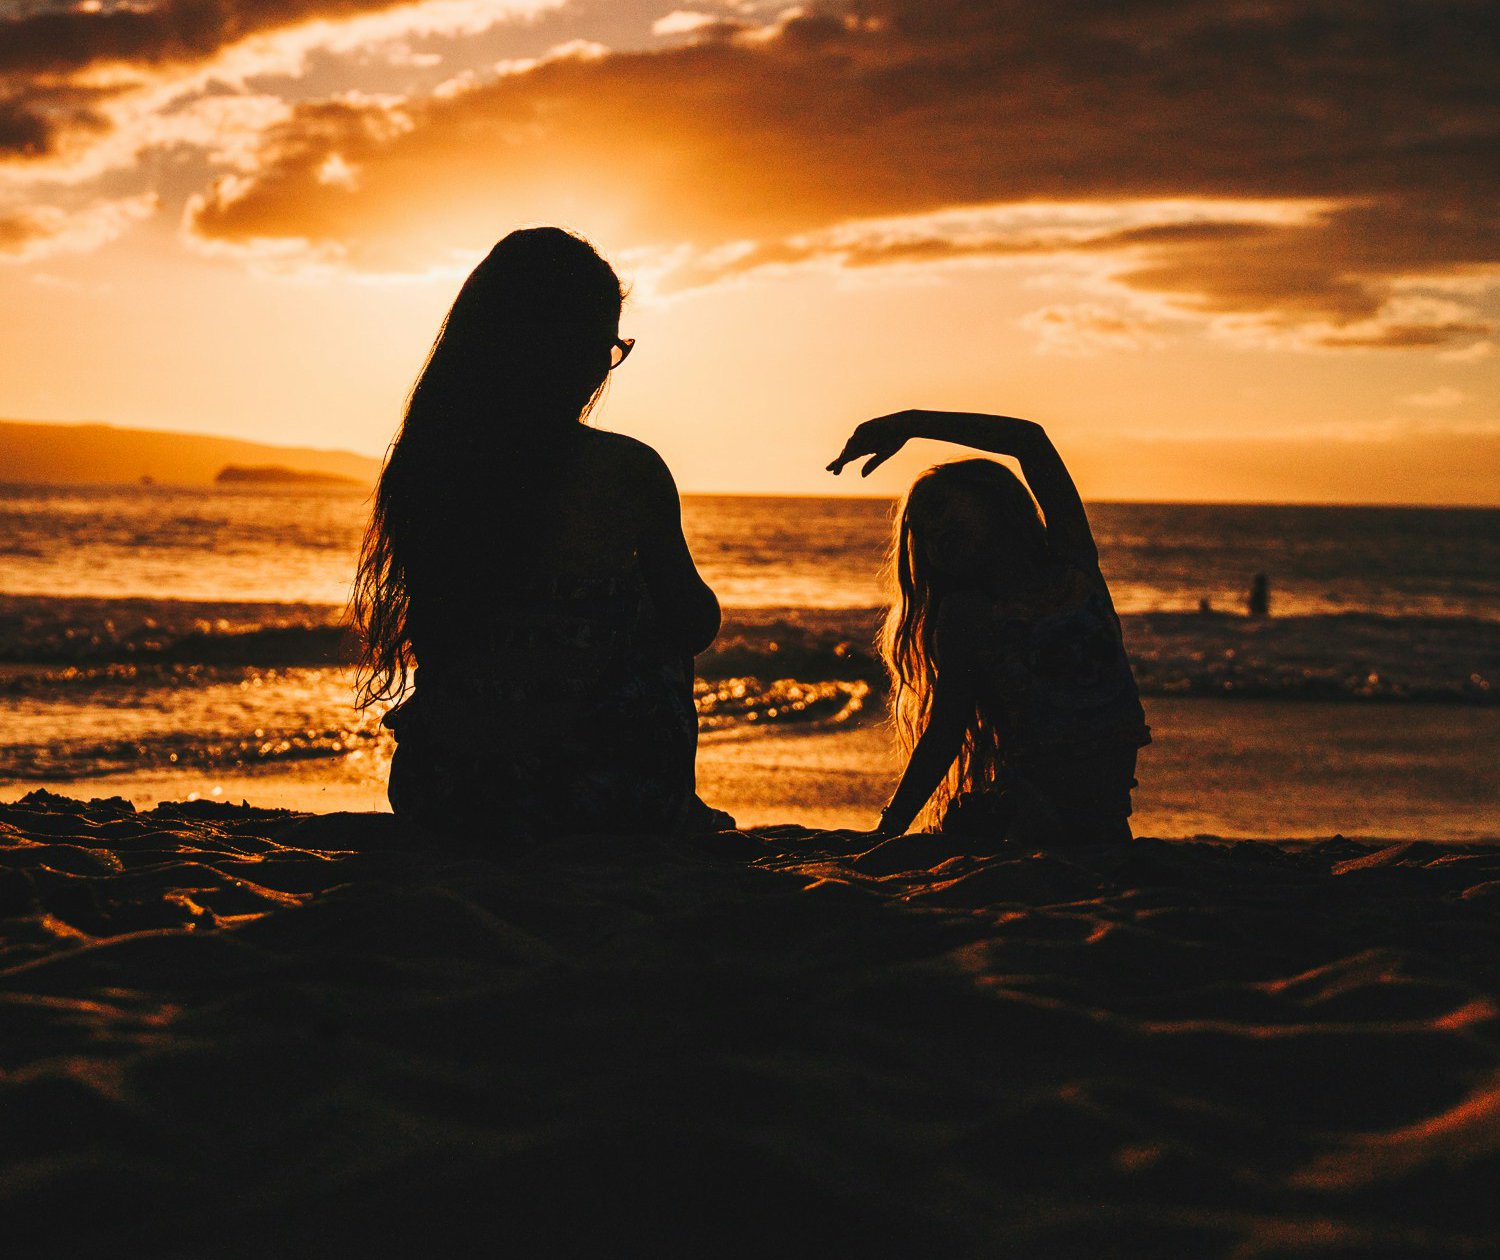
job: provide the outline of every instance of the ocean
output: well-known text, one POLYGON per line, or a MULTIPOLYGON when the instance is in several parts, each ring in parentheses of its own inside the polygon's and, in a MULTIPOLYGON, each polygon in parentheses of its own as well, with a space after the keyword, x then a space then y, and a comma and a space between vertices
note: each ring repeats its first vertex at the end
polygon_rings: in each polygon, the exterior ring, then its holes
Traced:
MULTIPOLYGON (((1500 747, 1500 510, 1476 509, 1103 504, 1088 509, 1156 736, 1142 757, 1136 824, 1142 834, 1294 837, 1338 834, 1459 840, 1500 838, 1500 797, 1490 767, 1500 747), (1257 573, 1269 578, 1270 617, 1246 617, 1246 596, 1257 573)), ((0 732, 0 800, 40 786, 76 795, 207 796, 317 808, 380 808, 391 746, 376 717, 354 711, 343 613, 368 506, 363 495, 342 491, 0 486, 0 688, 9 720, 0 732)), ((700 570, 725 606, 725 631, 700 663, 700 791, 756 820, 869 826, 899 772, 882 719, 882 676, 871 645, 886 594, 881 571, 893 504, 881 499, 686 496, 683 523, 700 570)))

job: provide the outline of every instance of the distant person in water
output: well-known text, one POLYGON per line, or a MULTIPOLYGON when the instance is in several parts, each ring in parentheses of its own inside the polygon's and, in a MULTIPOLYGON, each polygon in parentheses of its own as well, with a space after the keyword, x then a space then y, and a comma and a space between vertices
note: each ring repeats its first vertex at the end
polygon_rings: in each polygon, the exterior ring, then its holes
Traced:
POLYGON ((901 508, 890 559, 896 589, 882 637, 882 651, 893 682, 893 712, 909 762, 877 828, 878 835, 902 835, 930 800, 944 832, 979 843, 1009 840, 1039 844, 1128 840, 1137 749, 1149 742, 1149 733, 1085 510, 1065 465, 1040 425, 1010 417, 912 410, 868 420, 857 428, 829 469, 836 474, 850 461, 867 456, 865 476, 913 438, 936 439, 1017 458, 1030 489, 1006 467, 990 459, 968 459, 936 466, 916 479, 901 508))
POLYGON ((580 832, 704 830, 733 824, 694 795, 695 720, 691 658, 712 643, 720 622, 719 602, 697 572, 682 532, 679 495, 665 463, 649 445, 583 424, 633 344, 619 333, 623 296, 618 276, 589 243, 555 227, 517 230, 500 241, 464 282, 408 399, 404 419, 379 481, 355 586, 354 609, 365 644, 358 689, 361 706, 398 700, 383 721, 398 739, 388 792, 396 814, 436 826, 457 824, 531 837, 580 832))
POLYGON ((1247 600, 1247 614, 1253 618, 1261 618, 1269 615, 1270 594, 1269 589, 1269 580, 1265 573, 1255 575, 1247 600))

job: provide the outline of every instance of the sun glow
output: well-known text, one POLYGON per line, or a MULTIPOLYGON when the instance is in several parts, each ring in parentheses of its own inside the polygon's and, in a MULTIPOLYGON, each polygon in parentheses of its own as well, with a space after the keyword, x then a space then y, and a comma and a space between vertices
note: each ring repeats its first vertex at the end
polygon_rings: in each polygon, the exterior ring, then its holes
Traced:
MULTIPOLYGON (((915 404, 1034 414, 1072 445, 1093 493, 1135 497, 1275 495, 1274 464, 1310 433, 1361 433, 1332 463, 1306 451, 1280 473, 1290 497, 1493 499, 1494 400, 1500 389, 1500 262, 1481 231, 1484 178, 1461 164, 1423 172, 1419 196, 1394 161, 1371 171, 1366 155, 1399 138, 1361 139, 1278 112, 1285 99, 1326 122, 1361 95, 1395 94, 1369 116, 1438 117, 1399 107, 1417 80, 1452 95, 1446 127, 1474 127, 1460 83, 1429 84, 1394 41, 1371 66, 1346 50, 1291 85, 1247 79, 1234 99, 1166 99, 1133 49, 1130 22, 1080 17, 1080 35, 1118 50, 1106 108, 1081 87, 1098 68, 998 13, 962 30, 823 11, 713 5, 603 16, 551 0, 344 4, 333 14, 311 1, 284 22, 262 8, 187 52, 168 26, 144 26, 161 47, 111 52, 81 7, 44 26, 6 18, 8 104, 0 108, 0 285, 6 367, 0 415, 145 424, 383 450, 395 411, 463 274, 509 228, 559 222, 596 242, 626 273, 640 346, 600 419, 657 443, 690 489, 823 491, 822 463, 852 419, 915 404), (1027 65, 1026 75, 973 76, 969 60, 981 53, 1027 65), (1156 136, 1150 162, 1120 137, 1156 136), (901 81, 920 110, 874 88, 901 81), (92 350, 86 372, 69 350, 83 338, 92 350)), ((1222 32, 1214 12, 1171 6, 1153 38, 1180 58, 1200 57, 1222 32)), ((862 489, 891 493, 912 469, 899 462, 862 489)))

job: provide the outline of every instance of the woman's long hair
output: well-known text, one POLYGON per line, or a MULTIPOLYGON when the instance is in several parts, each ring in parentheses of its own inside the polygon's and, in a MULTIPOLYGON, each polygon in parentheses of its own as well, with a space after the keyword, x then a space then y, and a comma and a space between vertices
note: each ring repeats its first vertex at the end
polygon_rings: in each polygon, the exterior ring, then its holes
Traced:
MULTIPOLYGON (((1002 464, 978 457, 935 466, 919 476, 901 503, 887 564, 893 599, 880 636, 880 651, 892 682, 891 716, 899 742, 907 758, 928 724, 941 663, 937 646, 937 623, 943 598, 955 590, 973 588, 977 583, 957 578, 932 563, 928 553, 927 524, 939 499, 959 488, 977 496, 990 510, 995 537, 987 541, 990 546, 1015 548, 1031 568, 1048 565, 1051 555, 1041 512, 1024 483, 1002 464)), ((995 782, 1002 755, 1002 729, 995 716, 978 704, 968 719, 959 755, 923 813, 931 823, 939 820, 948 803, 961 792, 981 789, 995 782)))
POLYGON ((364 648, 356 680, 360 707, 404 697, 413 665, 411 630, 414 595, 425 619, 461 619, 477 585, 525 572, 532 533, 585 417, 603 393, 624 294, 616 273, 588 242, 556 227, 516 230, 501 240, 467 278, 449 312, 407 399, 403 419, 379 480, 353 589, 353 617, 364 648), (487 568, 482 577, 473 572, 477 552, 487 568))

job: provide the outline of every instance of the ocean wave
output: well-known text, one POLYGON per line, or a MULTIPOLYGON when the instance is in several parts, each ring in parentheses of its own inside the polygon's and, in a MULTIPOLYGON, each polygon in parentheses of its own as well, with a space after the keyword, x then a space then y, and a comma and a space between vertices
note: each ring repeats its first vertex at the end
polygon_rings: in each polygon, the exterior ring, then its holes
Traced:
POLYGON ((0 595, 0 662, 47 665, 100 665, 141 662, 264 665, 336 664, 354 660, 354 650, 340 606, 317 604, 178 600, 167 599, 13 595, 0 595))
POLYGON ((331 727, 320 730, 232 732, 172 732, 118 738, 62 740, 0 747, 0 779, 20 782, 77 780, 126 773, 135 774, 194 769, 208 772, 242 770, 309 760, 344 759, 352 755, 389 757, 391 741, 383 732, 367 729, 331 727))
MULTIPOLYGON (((11 663, 0 670, 0 693, 13 720, 0 736, 0 781, 81 780, 112 774, 194 769, 212 774, 317 759, 390 758, 391 741, 374 714, 354 710, 352 678, 337 625, 263 626, 223 617, 230 629, 189 629, 143 648, 104 651, 121 659, 11 663)), ((1500 625, 1474 620, 1390 618, 1364 614, 1252 619, 1214 614, 1154 613, 1122 619, 1142 694, 1358 702, 1438 702, 1487 707, 1500 701, 1500 625)), ((851 616, 828 610, 779 610, 729 615, 719 642, 699 659, 695 698, 704 732, 837 729, 879 719, 885 711, 885 675, 872 645, 878 609, 851 616)))
MULTIPOLYGON (((1264 618, 1218 613, 1157 612, 1122 616, 1122 628, 1140 689, 1144 695, 1192 695, 1320 701, 1402 701, 1491 705, 1500 703, 1500 623, 1478 619, 1346 613, 1264 618)), ((873 644, 881 610, 868 609, 845 613, 822 610, 779 610, 729 616, 718 642, 698 662, 702 675, 734 674, 757 678, 794 678, 802 681, 859 679, 879 695, 886 687, 885 673, 873 644)))
POLYGON ((1360 701, 1364 700, 1488 704, 1500 703, 1500 623, 1464 618, 1396 617, 1357 613, 1257 619, 1223 614, 1155 613, 1123 617, 1126 640, 1141 690, 1146 694, 1360 701))
MULTIPOLYGON (((1270 697, 1313 700, 1432 701, 1489 705, 1500 702, 1500 622, 1470 618, 1341 613, 1255 619, 1226 613, 1153 612, 1126 614, 1121 620, 1139 685, 1144 694, 1270 697)), ((0 692, 175 682, 184 686, 222 671, 352 666, 357 647, 338 607, 328 605, 0 596, 0 661, 11 665, 0 692)), ((825 720, 851 706, 856 713, 885 691, 885 673, 874 645, 881 609, 772 608, 728 610, 719 638, 697 661, 700 707, 705 721, 825 720)))

